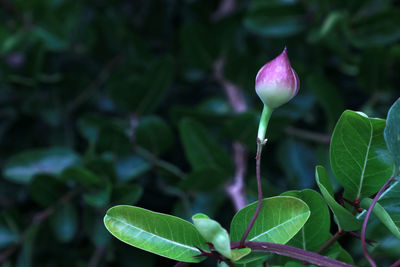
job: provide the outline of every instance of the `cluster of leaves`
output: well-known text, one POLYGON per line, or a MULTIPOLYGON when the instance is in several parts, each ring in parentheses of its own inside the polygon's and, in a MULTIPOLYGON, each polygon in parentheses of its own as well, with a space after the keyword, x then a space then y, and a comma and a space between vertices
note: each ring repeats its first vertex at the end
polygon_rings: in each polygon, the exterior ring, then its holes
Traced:
MULTIPOLYGON (((331 182, 325 169, 321 166, 316 166, 316 180, 322 195, 313 190, 289 191, 278 196, 264 199, 260 213, 246 240, 256 242, 270 242, 278 244, 288 244, 310 251, 316 251, 330 257, 354 264, 353 260, 349 253, 336 243, 324 251, 320 250, 331 237, 329 207, 333 214, 340 235, 345 232, 361 230, 362 215, 371 205, 373 194, 379 191, 388 180, 398 176, 400 172, 400 98, 390 110, 387 122, 382 119, 370 118, 363 113, 348 110, 340 117, 333 134, 330 147, 330 160, 337 179, 344 189, 343 199, 350 199, 353 205, 348 207, 339 204, 334 198, 331 182), (354 207, 361 214, 354 216, 354 207), (360 199, 363 210, 357 206, 360 199)), ((254 203, 238 211, 231 221, 230 234, 215 221, 203 214, 197 214, 192 217, 194 225, 175 217, 130 206, 117 206, 110 209, 104 219, 107 229, 119 239, 133 246, 182 262, 198 262, 205 259, 199 256, 200 249, 205 255, 212 255, 211 251, 205 253, 207 241, 212 244, 212 248, 227 259, 240 266, 261 266, 266 261, 294 265, 287 259, 275 259, 248 248, 232 249, 232 242, 240 240, 255 212, 257 203, 254 203)), ((400 204, 400 181, 395 181, 382 195, 373 210, 377 217, 396 238, 400 239, 400 214, 398 208, 400 204)))
MULTIPOLYGON (((399 9, 395 0, 338 1, 330 0, 297 1, 277 0, 216 1, 212 0, 142 0, 128 1, 4 0, 0 2, 0 139, 0 264, 7 266, 40 266, 103 265, 131 266, 134 261, 138 266, 173 265, 171 261, 142 252, 113 239, 104 227, 103 216, 114 205, 133 205, 187 219, 199 212, 205 213, 227 228, 235 211, 224 187, 236 171, 230 143, 240 141, 247 151, 244 164, 252 167, 256 132, 261 105, 254 92, 254 78, 259 68, 287 46, 292 64, 301 79, 300 93, 293 101, 276 111, 270 123, 262 170, 265 196, 275 196, 289 190, 319 187, 324 198, 335 215, 335 220, 343 230, 357 229, 364 213, 352 220, 353 207, 335 204, 333 193, 345 188, 345 198, 353 201, 359 196, 362 208, 369 206, 368 198, 384 181, 387 170, 375 174, 371 169, 385 167, 389 161, 382 136, 369 133, 382 133, 384 122, 346 110, 339 121, 350 140, 337 145, 338 151, 331 151, 331 171, 326 136, 313 133, 331 133, 344 109, 360 110, 372 117, 384 118, 389 107, 398 96, 400 55, 399 9), (245 112, 235 113, 224 93, 226 81, 239 87, 246 104, 245 112), (345 144, 363 144, 373 142, 378 153, 365 156, 366 148, 352 152, 352 164, 341 157, 347 157, 345 144), (215 75, 215 62, 224 61, 223 81, 215 75), (324 165, 329 176, 338 178, 330 181, 321 166, 317 168, 317 184, 313 178, 316 164, 324 165), (370 169, 356 168, 363 158, 374 165, 370 169), (346 126, 354 123, 361 127, 360 135, 346 126), (345 175, 337 166, 347 166, 345 175), (224 8, 224 2, 231 2, 230 8, 224 8)), ((330 235, 328 210, 323 207, 318 218, 326 223, 308 226, 324 201, 318 193, 306 189, 285 194, 298 198, 310 209, 310 218, 304 226, 297 224, 280 243, 287 242, 300 228, 311 233, 318 226, 326 236, 307 242, 306 250, 316 251, 330 235)), ((393 224, 388 223, 391 232, 372 219, 368 227, 368 237, 378 242, 373 255, 383 264, 399 257, 393 224)), ((396 191, 391 191, 378 203, 387 211, 398 226, 399 217, 394 215, 396 191)), ((345 238, 341 242, 359 264, 363 265, 359 240, 345 238)), ((248 203, 256 199, 255 171, 249 166, 246 177, 248 203)), ((237 241, 239 236, 232 237, 233 231, 242 231, 245 223, 230 228, 231 240, 237 241)), ((160 216, 137 208, 127 208, 141 215, 160 216)), ((334 245, 332 254, 346 258, 339 245, 334 245)), ((287 244, 302 247, 297 233, 287 244)), ((339 127, 334 132, 334 138, 341 138, 339 127)), ((177 218, 173 223, 188 225, 177 218)), ((197 220, 209 220, 198 214, 197 220)), ((239 257, 233 251, 230 257, 239 257)))

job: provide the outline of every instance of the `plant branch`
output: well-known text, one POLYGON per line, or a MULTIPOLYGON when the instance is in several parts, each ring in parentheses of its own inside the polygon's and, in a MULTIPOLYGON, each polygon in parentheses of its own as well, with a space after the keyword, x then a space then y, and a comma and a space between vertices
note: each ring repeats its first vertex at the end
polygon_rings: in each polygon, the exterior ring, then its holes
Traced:
POLYGON ((30 224, 22 233, 18 241, 11 246, 3 252, 0 255, 0 264, 2 264, 11 256, 12 256, 23 243, 25 240, 27 236, 27 234, 31 228, 41 223, 47 219, 56 211, 56 207, 59 205, 63 205, 67 203, 74 197, 79 193, 79 189, 73 189, 64 195, 53 205, 38 213, 34 215, 30 224))
POLYGON ((400 259, 399 259, 394 263, 389 267, 399 267, 400 265, 400 259))
POLYGON ((320 254, 326 249, 339 239, 344 233, 343 231, 337 231, 321 248, 317 250, 317 253, 320 254))
POLYGON ((262 192, 261 181, 260 164, 262 149, 264 143, 261 139, 257 138, 257 144, 256 165, 256 174, 257 178, 258 196, 257 208, 249 224, 240 241, 240 243, 239 247, 243 247, 246 239, 248 235, 256 220, 261 209, 262 203, 262 192))
POLYGON ((371 214, 373 209, 380 197, 387 187, 393 180, 393 177, 390 177, 380 189, 374 198, 371 204, 368 209, 364 220, 363 223, 361 231, 361 243, 363 252, 365 257, 368 261, 372 267, 376 267, 377 266, 375 262, 370 255, 367 249, 366 244, 366 230, 369 218, 371 214))
MULTIPOLYGON (((236 211, 237 211, 245 207, 247 203, 245 193, 245 186, 244 179, 246 174, 247 168, 247 151, 246 146, 241 143, 236 141, 232 145, 233 157, 235 164, 235 172, 234 179, 233 183, 226 185, 225 189, 231 200, 234 206, 236 211)), ((224 61, 225 60, 221 57, 215 61, 214 66, 214 75, 215 79, 219 85, 223 88, 226 96, 231 106, 235 113, 239 113, 243 112, 247 110, 247 106, 244 98, 241 93, 241 89, 233 83, 225 78, 223 74, 224 61)))
MULTIPOLYGON (((255 252, 262 252, 273 253, 307 262, 318 266, 331 267, 355 267, 355 266, 336 260, 320 255, 316 253, 304 250, 294 247, 274 243, 266 242, 256 242, 246 241, 243 246, 250 248, 255 252)), ((239 245, 239 242, 232 242, 230 246, 235 247, 239 245)))

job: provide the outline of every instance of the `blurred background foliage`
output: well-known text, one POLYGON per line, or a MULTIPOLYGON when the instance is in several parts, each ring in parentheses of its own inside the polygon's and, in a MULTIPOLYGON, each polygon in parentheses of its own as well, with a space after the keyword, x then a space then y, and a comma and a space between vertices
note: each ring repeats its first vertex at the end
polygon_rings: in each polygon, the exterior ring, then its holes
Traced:
MULTIPOLYGON (((256 199, 254 161, 256 129, 262 106, 254 91, 254 80, 258 69, 281 52, 286 45, 292 65, 300 77, 301 87, 298 96, 274 113, 267 135, 269 141, 264 153, 262 172, 265 196, 270 196, 294 189, 315 188, 314 169, 316 164, 328 165, 329 137, 337 120, 345 109, 361 110, 371 116, 385 118, 389 107, 399 95, 400 81, 400 2, 392 0, 359 0, 345 1, 323 0, 136 0, 132 1, 0 0, 0 164, 2 171, 0 182, 0 259, 5 266, 171 266, 174 262, 138 250, 112 238, 103 225, 104 212, 113 205, 127 204, 176 215, 187 219, 196 212, 203 212, 227 225, 236 211, 232 200, 226 192, 226 185, 232 182, 235 166, 233 142, 240 142, 243 149, 247 198, 249 203, 256 199), (239 92, 239 102, 230 101, 226 94, 233 88, 239 92)), ((378 225, 371 225, 372 238, 380 243, 373 256, 382 266, 399 256, 399 242, 378 225)), ((362 260, 359 240, 345 237, 341 242, 361 265, 367 263, 362 260)), ((202 266, 214 265, 214 261, 206 261, 202 266)))

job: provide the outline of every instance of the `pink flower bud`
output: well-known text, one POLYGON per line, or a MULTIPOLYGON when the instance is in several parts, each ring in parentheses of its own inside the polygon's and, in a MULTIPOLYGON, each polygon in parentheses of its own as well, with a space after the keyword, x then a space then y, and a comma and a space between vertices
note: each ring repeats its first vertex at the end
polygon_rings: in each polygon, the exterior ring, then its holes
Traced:
POLYGON ((286 103, 296 95, 299 89, 300 84, 298 76, 291 66, 287 55, 286 46, 282 53, 277 57, 263 66, 259 71, 256 77, 256 84, 255 86, 256 92, 264 104, 270 108, 273 109, 286 103))

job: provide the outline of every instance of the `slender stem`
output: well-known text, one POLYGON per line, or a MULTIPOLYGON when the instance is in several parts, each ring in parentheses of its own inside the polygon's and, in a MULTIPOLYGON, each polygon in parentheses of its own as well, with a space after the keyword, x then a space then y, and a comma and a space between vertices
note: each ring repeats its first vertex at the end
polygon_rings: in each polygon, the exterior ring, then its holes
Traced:
POLYGON ((369 207, 364 220, 363 223, 361 233, 361 243, 363 252, 365 257, 368 261, 372 267, 376 267, 377 266, 375 262, 370 255, 367 249, 366 244, 366 230, 368 221, 374 207, 380 197, 387 187, 392 181, 394 177, 390 177, 386 182, 380 189, 374 198, 370 206, 369 207))
POLYGON ((259 141, 260 139, 264 144, 265 140, 265 136, 267 128, 273 109, 269 108, 268 106, 264 105, 262 113, 259 124, 258 133, 257 137, 258 137, 259 141))
POLYGON ((317 250, 317 253, 320 254, 327 248, 330 246, 342 236, 343 232, 344 231, 337 231, 321 248, 317 250))
MULTIPOLYGON (((245 247, 251 248, 253 252, 262 252, 273 253, 307 262, 318 266, 331 267, 354 267, 354 266, 346 263, 323 256, 318 254, 314 252, 307 251, 299 248, 274 243, 266 242, 255 242, 247 241, 244 243, 245 247)), ((232 242, 230 245, 234 247, 238 245, 238 242, 232 242)))
POLYGON ((263 146, 266 142, 265 136, 267 128, 273 109, 269 108, 268 106, 264 105, 262 113, 260 120, 257 139, 257 143, 256 164, 256 172, 258 192, 258 201, 257 205, 256 210, 240 241, 240 247, 243 247, 245 241, 256 220, 261 209, 263 196, 262 195, 261 178, 260 167, 261 155, 263 146))
POLYGON ((249 224, 240 241, 240 247, 243 247, 245 241, 256 220, 261 209, 262 203, 262 198, 263 200, 262 193, 261 181, 260 166, 261 154, 263 145, 263 141, 261 141, 258 137, 257 140, 257 144, 256 165, 256 174, 257 178, 258 196, 258 201, 257 205, 256 210, 249 224))

